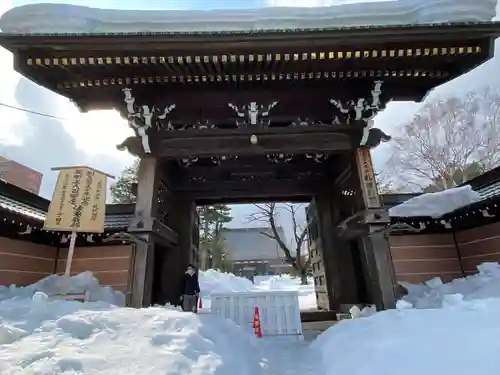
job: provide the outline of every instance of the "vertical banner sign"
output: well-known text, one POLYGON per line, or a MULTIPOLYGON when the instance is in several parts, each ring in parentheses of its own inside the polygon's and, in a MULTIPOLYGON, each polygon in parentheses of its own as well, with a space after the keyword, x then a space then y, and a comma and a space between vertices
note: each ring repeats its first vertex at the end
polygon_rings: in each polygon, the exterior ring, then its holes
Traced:
POLYGON ((107 178, 111 176, 88 167, 82 166, 71 167, 53 168, 53 170, 58 170, 59 174, 44 225, 45 230, 63 231, 71 232, 71 236, 70 241, 64 276, 65 276, 64 295, 69 291, 69 282, 72 260, 74 253, 77 232, 94 233, 104 233, 105 206, 107 178))
POLYGON ((105 205, 106 193, 107 175, 103 173, 87 167, 69 167, 67 168, 59 168, 59 174, 44 226, 45 230, 94 233, 102 233, 104 229, 105 205))
POLYGON ((357 148, 357 158, 358 172, 361 184, 364 201, 367 208, 380 208, 381 206, 380 198, 378 192, 375 176, 373 168, 370 150, 367 148, 357 148))

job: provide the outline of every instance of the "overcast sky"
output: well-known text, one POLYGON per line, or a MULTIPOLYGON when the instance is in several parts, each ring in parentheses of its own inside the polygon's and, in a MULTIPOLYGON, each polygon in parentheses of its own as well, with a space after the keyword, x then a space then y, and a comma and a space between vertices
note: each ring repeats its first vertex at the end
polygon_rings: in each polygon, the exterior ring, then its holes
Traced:
MULTIPOLYGON (((12 70, 12 56, 0 47, 0 103, 16 106, 60 117, 65 120, 55 120, 18 111, 0 107, 0 155, 13 159, 43 173, 41 196, 50 198, 57 174, 49 169, 54 166, 85 164, 118 176, 121 170, 133 160, 127 153, 117 151, 115 146, 132 133, 125 121, 112 111, 96 112, 80 114, 68 100, 34 84, 12 70)), ((137 9, 146 7, 160 9, 246 8, 274 5, 292 5, 303 6, 328 5, 341 2, 337 0, 181 0, 174 1, 166 0, 79 0, 68 1, 46 0, 52 3, 62 3, 122 9, 137 9)), ((500 85, 500 59, 494 58, 479 68, 435 90, 429 97, 463 93, 489 85, 500 85)), ((386 110, 379 114, 376 119, 376 125, 389 134, 396 134, 398 125, 411 118, 422 104, 397 102, 389 104, 386 110)), ((387 159, 390 145, 384 144, 372 152, 376 169, 382 170, 387 159)), ((236 206, 233 211, 235 219, 231 226, 246 226, 246 217, 253 207, 245 206, 236 206)), ((12 7, 42 1, 8 0, 0 0, 0 14, 12 7)))

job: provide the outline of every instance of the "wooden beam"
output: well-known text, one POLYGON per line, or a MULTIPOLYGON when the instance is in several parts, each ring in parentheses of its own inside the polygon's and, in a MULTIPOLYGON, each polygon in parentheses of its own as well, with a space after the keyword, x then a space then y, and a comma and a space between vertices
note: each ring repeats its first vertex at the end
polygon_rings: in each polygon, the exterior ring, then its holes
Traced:
POLYGON ((253 133, 259 137, 271 135, 286 136, 299 136, 311 134, 323 134, 327 133, 338 134, 348 134, 358 127, 360 130, 362 127, 362 122, 350 124, 342 124, 334 125, 330 123, 316 124, 308 126, 268 127, 261 128, 256 126, 245 129, 229 128, 231 129, 206 129, 200 130, 198 129, 174 130, 158 132, 158 136, 163 139, 178 138, 211 137, 217 138, 229 136, 233 137, 246 136, 248 139, 253 133))
POLYGON ((169 227, 162 223, 158 220, 154 219, 153 225, 152 232, 161 239, 164 240, 161 242, 166 242, 170 245, 175 245, 179 242, 179 237, 178 233, 173 230, 169 227))
POLYGON ((258 197, 254 197, 249 195, 237 197, 238 196, 230 197, 218 197, 199 198, 195 200, 197 205, 210 205, 223 203, 224 204, 252 204, 273 202, 300 203, 309 203, 311 200, 311 195, 307 194, 308 195, 290 196, 285 195, 281 196, 265 197, 266 196, 258 197))
MULTIPOLYGON (((154 240, 150 234, 143 235, 144 241, 138 241, 135 246, 133 265, 133 277, 131 301, 132 307, 145 307, 151 305, 154 264, 154 240)), ((135 213, 132 224, 129 229, 133 231, 141 229, 145 226, 152 226, 152 218, 155 212, 157 204, 155 197, 158 177, 157 174, 158 169, 157 166, 158 162, 157 158, 149 156, 144 158, 140 161, 138 175, 138 187, 137 200, 135 206, 135 213)))
POLYGON ((183 190, 178 190, 179 194, 189 197, 196 201, 205 200, 216 200, 223 201, 226 199, 234 199, 252 201, 252 199, 264 198, 271 202, 275 199, 285 198, 311 196, 323 189, 322 187, 324 179, 311 180, 309 179, 302 182, 290 180, 259 181, 245 182, 235 182, 223 184, 219 183, 197 184, 193 184, 188 188, 186 185, 183 190))
POLYGON ((363 211, 362 220, 358 214, 356 221, 361 220, 366 226, 368 230, 359 237, 358 246, 360 246, 367 264, 368 276, 370 280, 371 291, 372 297, 378 309, 387 309, 394 308, 396 304, 396 289, 397 283, 390 253, 390 248, 387 236, 385 230, 390 222, 390 218, 387 210, 383 209, 374 177, 373 167, 370 153, 359 149, 354 154, 353 163, 355 167, 352 171, 352 180, 355 181, 357 191, 361 193, 356 196, 358 210, 363 211))
POLYGON ((190 166, 182 170, 183 177, 181 178, 184 183, 188 183, 194 179, 199 178, 204 178, 208 182, 222 182, 235 176, 253 176, 273 174, 277 177, 282 176, 284 178, 291 177, 295 178, 297 174, 309 173, 312 175, 317 175, 321 174, 325 175, 334 173, 334 165, 323 163, 306 163, 296 164, 292 162, 287 164, 276 164, 264 160, 253 165, 240 164, 236 162, 221 163, 221 165, 207 166, 190 166))
POLYGON ((253 155, 279 153, 290 153, 294 154, 305 153, 336 153, 348 151, 353 149, 350 138, 347 134, 337 133, 319 133, 303 134, 299 136, 296 134, 269 134, 258 136, 258 143, 253 145, 250 141, 251 134, 247 134, 236 136, 211 136, 207 131, 207 136, 203 137, 183 138, 170 138, 161 140, 154 152, 161 157, 176 158, 215 156, 240 155, 253 155))

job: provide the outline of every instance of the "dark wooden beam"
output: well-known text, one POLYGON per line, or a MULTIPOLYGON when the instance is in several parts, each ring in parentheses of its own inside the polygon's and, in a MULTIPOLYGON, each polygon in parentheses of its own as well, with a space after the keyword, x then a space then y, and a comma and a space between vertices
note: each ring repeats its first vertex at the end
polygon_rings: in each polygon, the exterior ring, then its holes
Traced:
MULTIPOLYGON (((155 213, 157 204, 155 197, 156 188, 158 177, 158 160, 154 157, 149 156, 144 158, 140 161, 138 173, 138 185, 137 198, 134 217, 128 229, 136 232, 146 227, 152 227, 153 218, 155 213)), ((140 308, 151 305, 151 296, 153 284, 154 258, 154 240, 150 234, 145 234, 141 236, 143 240, 136 242, 133 260, 133 279, 131 299, 131 306, 140 308)))
POLYGON ((349 135, 341 133, 329 132, 302 134, 265 134, 258 136, 258 143, 254 145, 250 141, 251 134, 219 136, 212 136, 208 130, 207 135, 203 137, 181 138, 167 138, 160 141, 159 144, 154 146, 154 153, 162 157, 173 158, 183 158, 197 156, 202 157, 207 156, 252 155, 280 153, 304 154, 305 153, 339 153, 351 150, 353 149, 349 135))
POLYGON ((249 137, 254 134, 260 137, 269 135, 290 136, 312 134, 337 133, 342 134, 351 132, 357 127, 361 130, 361 123, 357 124, 343 124, 333 125, 329 123, 324 124, 317 124, 309 126, 285 127, 254 128, 250 127, 246 130, 242 129, 207 129, 201 130, 193 129, 179 130, 163 131, 158 134, 158 137, 162 139, 177 138, 210 137, 221 137, 228 136, 232 137, 247 136, 249 137))
POLYGON ((161 241, 165 243, 168 245, 175 245, 179 242, 179 237, 178 233, 173 230, 169 227, 159 221, 159 220, 155 219, 153 223, 152 232, 163 241, 161 241))
POLYGON ((216 198, 217 197, 209 198, 199 198, 195 200, 196 204, 202 206, 202 205, 225 204, 254 204, 274 202, 299 203, 309 203, 311 200, 311 195, 288 196, 284 195, 280 196, 264 197, 266 196, 258 197, 254 197, 247 195, 238 197, 236 196, 232 197, 216 198))
POLYGON ((378 225, 382 228, 390 222, 390 218, 387 209, 383 208, 378 209, 371 209, 357 212, 349 217, 341 221, 336 227, 334 232, 339 237, 349 240, 355 239, 368 234, 370 229, 370 225, 378 225))
POLYGON ((150 234, 152 233, 162 241, 168 245, 173 245, 177 244, 178 240, 178 234, 173 230, 169 227, 162 223, 156 218, 151 218, 141 219, 133 218, 131 224, 128 228, 128 232, 136 234, 150 234))
MULTIPOLYGON (((381 76, 358 78, 269 81, 235 82, 180 83, 170 82, 162 84, 127 85, 132 87, 137 104, 144 104, 161 109, 168 105, 176 104, 176 109, 169 114, 169 118, 174 124, 181 123, 192 125, 197 120, 209 120, 215 123, 235 123, 236 115, 228 106, 229 101, 238 106, 254 101, 265 106, 278 99, 278 105, 269 113, 272 121, 288 121, 292 118, 305 116, 315 120, 331 120, 337 111, 329 102, 330 98, 341 100, 355 100, 361 97, 369 97, 375 80, 380 79, 384 81, 381 100, 382 106, 388 99, 401 100, 420 100, 428 90, 449 80, 450 76, 436 77, 389 77, 381 76)), ((125 116, 126 111, 122 90, 125 85, 101 86, 92 87, 56 88, 83 105, 104 107, 115 106, 125 116)), ((102 79, 101 75, 93 76, 89 73, 84 79, 102 79)), ((136 68, 133 75, 142 75, 142 68, 136 68)), ((66 81, 61 77, 55 76, 51 80, 66 81)), ((40 73, 32 72, 32 76, 40 73)))
POLYGON ((323 190, 324 180, 318 179, 314 180, 306 179, 303 181, 289 180, 253 181, 249 182, 245 181, 240 181, 228 183, 218 183, 192 184, 177 192, 182 196, 189 197, 196 201, 207 200, 211 200, 224 201, 233 199, 251 201, 255 199, 263 198, 267 201, 279 200, 283 198, 288 199, 294 197, 309 197, 323 190))
MULTIPOLYGON (((374 75, 378 71, 401 71, 403 66, 405 71, 412 70, 428 71, 445 70, 451 65, 463 65, 472 60, 481 58, 480 54, 475 52, 471 54, 439 55, 433 55, 417 58, 413 55, 382 59, 370 57, 354 59, 350 58, 337 59, 325 57, 314 60, 292 60, 284 61, 280 59, 279 65, 272 61, 264 62, 250 61, 235 62, 230 64, 219 62, 215 64, 221 73, 217 74, 214 70, 207 70, 205 62, 176 64, 161 63, 157 60, 153 63, 149 62, 143 65, 133 64, 98 64, 90 65, 86 64, 69 66, 60 65, 36 66, 26 64, 25 68, 31 68, 38 71, 50 69, 50 74, 55 74, 67 81, 72 81, 75 77, 82 76, 107 78, 116 77, 140 77, 137 72, 143 72, 145 76, 156 77, 179 77, 184 77, 183 82, 193 82, 208 83, 218 75, 222 78, 217 82, 231 81, 235 79, 245 82, 251 80, 256 81, 259 76, 261 82, 275 82, 281 80, 296 81, 312 80, 308 77, 307 72, 321 73, 321 79, 329 78, 337 80, 342 78, 341 71, 347 79, 349 71, 352 77, 355 72, 364 72, 368 73, 366 78, 376 78, 369 75, 370 70, 374 75), (269 74, 264 81, 263 74, 269 74), (301 78, 301 73, 305 73, 305 77, 301 78), (328 72, 328 76, 324 76, 324 72, 328 72)), ((426 44, 425 48, 434 47, 438 49, 463 46, 463 42, 457 42, 453 45, 443 41, 439 43, 426 44)), ((70 58, 67 51, 58 52, 39 56, 42 60, 58 58, 70 58)), ((392 45, 391 50, 404 50, 408 49, 408 44, 392 45)), ((127 50, 118 57, 123 58, 130 56, 131 52, 127 50)), ((83 56, 76 51, 72 53, 78 60, 83 56)), ((39 57, 31 55, 25 59, 39 57)), ((328 50, 321 54, 328 56, 328 50)), ((137 56, 145 52, 137 52, 137 56)), ((343 50, 352 53, 350 49, 343 50)))
POLYGON ((278 177, 281 176, 285 177, 288 176, 294 177, 298 174, 309 173, 313 175, 322 174, 324 175, 333 173, 335 165, 326 162, 320 163, 304 163, 296 164, 292 162, 288 163, 278 164, 272 163, 263 159, 260 163, 256 163, 252 165, 234 162, 228 162, 226 165, 223 161, 220 165, 208 166, 192 166, 182 169, 182 180, 187 183, 194 179, 204 178, 208 181, 222 182, 226 179, 230 179, 235 176, 256 176, 264 174, 273 174, 278 177))

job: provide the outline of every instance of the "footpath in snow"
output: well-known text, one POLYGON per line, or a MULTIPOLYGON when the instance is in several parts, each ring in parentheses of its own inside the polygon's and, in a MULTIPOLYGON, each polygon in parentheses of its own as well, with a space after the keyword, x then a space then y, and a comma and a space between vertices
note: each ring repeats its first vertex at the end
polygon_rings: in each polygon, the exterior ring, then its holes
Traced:
MULTIPOLYGON (((497 358, 500 351, 500 323, 500 266, 494 262, 481 265, 478 274, 444 284, 435 279, 424 285, 407 285, 410 294, 399 302, 397 310, 381 312, 367 317, 343 321, 330 328, 312 343, 266 339, 258 340, 245 334, 233 323, 207 314, 195 315, 167 307, 140 309, 117 307, 108 302, 120 300, 119 293, 98 286, 87 272, 72 279, 73 290, 81 289, 83 280, 91 283, 97 294, 107 301, 81 303, 69 301, 51 300, 48 295, 52 295, 59 282, 55 276, 26 288, 0 288, 0 375, 56 375, 63 374, 116 375, 120 374, 183 375, 306 375, 313 374, 336 375, 341 374, 420 375, 465 374, 500 375, 500 362, 497 358)), ((256 285, 262 287, 293 288, 292 278, 285 278, 256 285)), ((210 278, 201 276, 202 285, 218 285, 216 271, 209 271, 210 278)), ((233 279, 232 289, 238 283, 244 285, 246 281, 227 274, 219 274, 219 279, 233 279)))

